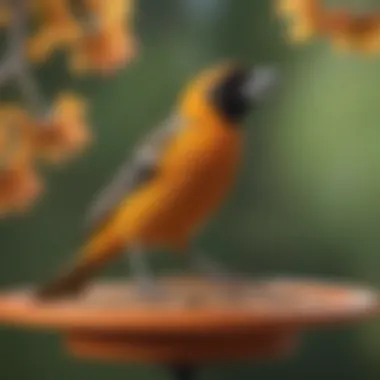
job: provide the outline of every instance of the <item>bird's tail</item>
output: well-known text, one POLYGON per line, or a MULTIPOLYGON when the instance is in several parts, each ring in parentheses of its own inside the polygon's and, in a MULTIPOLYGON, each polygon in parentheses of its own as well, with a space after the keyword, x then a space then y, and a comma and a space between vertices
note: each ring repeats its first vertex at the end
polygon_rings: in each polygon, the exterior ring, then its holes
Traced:
POLYGON ((77 296, 84 291, 89 282, 102 266, 100 262, 92 261, 94 262, 82 262, 69 267, 51 281, 43 285, 37 289, 35 294, 37 298, 45 300, 77 296))
POLYGON ((62 298, 79 295, 86 287, 90 281, 114 256, 118 251, 120 247, 115 244, 111 244, 108 236, 100 235, 90 240, 75 256, 78 260, 62 272, 51 281, 37 289, 35 294, 37 298, 47 300, 49 299, 62 298))

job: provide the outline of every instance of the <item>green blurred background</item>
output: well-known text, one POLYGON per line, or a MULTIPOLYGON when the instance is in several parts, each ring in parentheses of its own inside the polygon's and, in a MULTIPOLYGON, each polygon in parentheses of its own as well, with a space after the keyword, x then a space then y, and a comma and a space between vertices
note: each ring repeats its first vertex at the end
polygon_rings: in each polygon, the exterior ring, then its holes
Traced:
MULTIPOLYGON (((280 93, 273 101, 255 112, 247 125, 247 148, 244 166, 235 190, 223 209, 199 240, 202 248, 237 270, 252 274, 288 274, 340 278, 380 287, 380 196, 380 106, 380 59, 336 54, 323 40, 301 47, 287 46, 283 37, 283 25, 272 14, 271 1, 235 0, 139 0, 137 31, 141 41, 140 57, 134 64, 111 80, 70 78, 65 63, 58 55, 38 73, 42 86, 49 96, 65 88, 78 89, 91 100, 93 107, 91 117, 97 142, 89 151, 68 167, 47 170, 48 192, 30 215, 1 222, 0 285, 4 287, 39 281, 67 259, 80 240, 84 212, 91 198, 142 135, 167 115, 184 83, 201 69, 226 58, 235 57, 251 63, 275 62, 283 72, 283 83, 280 93)), ((205 369, 203 379, 327 379, 380 379, 380 324, 371 324, 310 334, 306 336, 301 350, 292 358, 280 362, 228 364, 205 369)), ((67 356, 56 335, 29 333, 0 328, 0 377, 11 380, 116 379, 166 379, 168 374, 154 366, 114 365, 81 362, 67 356)), ((164 255, 154 258, 154 266, 158 273, 181 265, 178 261, 164 255)), ((120 261, 113 264, 104 275, 124 276, 125 269, 120 261)), ((334 3, 373 6, 379 2, 366 0, 336 0, 334 3)))

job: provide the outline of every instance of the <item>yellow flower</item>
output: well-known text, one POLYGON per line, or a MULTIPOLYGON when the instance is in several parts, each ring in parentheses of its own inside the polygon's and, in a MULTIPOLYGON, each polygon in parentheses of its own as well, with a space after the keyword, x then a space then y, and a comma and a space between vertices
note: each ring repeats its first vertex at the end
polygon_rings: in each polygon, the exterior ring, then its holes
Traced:
POLYGON ((312 38, 317 35, 318 28, 316 27, 315 23, 308 19, 304 18, 301 18, 293 22, 293 25, 289 27, 288 36, 291 42, 297 43, 301 43, 311 39, 312 38))
POLYGON ((282 16, 289 17, 296 15, 298 15, 302 10, 306 1, 302 0, 276 0, 275 5, 275 11, 278 16, 282 16))
POLYGON ((42 62, 49 58, 55 49, 62 48, 75 42, 80 35, 80 25, 74 17, 71 11, 67 0, 39 0, 39 10, 41 22, 41 26, 35 35, 29 40, 28 47, 28 54, 30 59, 34 62, 42 62))
POLYGON ((134 11, 134 0, 114 0, 110 1, 98 0, 84 0, 87 9, 91 15, 95 17, 102 26, 111 26, 116 23, 122 23, 126 22, 131 23, 134 11))
POLYGON ((79 74, 92 73, 111 74, 123 67, 135 57, 137 49, 137 43, 133 32, 132 19, 134 8, 134 0, 114 0, 110 1, 98 0, 84 0, 85 7, 89 13, 87 25, 84 26, 81 37, 74 46, 71 53, 70 64, 73 71, 79 74))
POLYGON ((28 211, 42 193, 44 187, 36 167, 36 159, 40 157, 53 162, 58 162, 68 159, 81 150, 90 142, 90 136, 85 122, 86 106, 82 100, 71 94, 62 94, 58 98, 50 114, 43 120, 37 120, 17 106, 12 104, 3 105, 0 109, 0 216, 28 211))
POLYGON ((27 124, 26 113, 20 108, 12 104, 2 105, 0 109, 0 171, 2 168, 17 167, 21 167, 31 162, 33 158, 33 149, 27 124))
POLYGON ((288 32, 290 39, 294 42, 302 42, 307 40, 316 35, 324 36, 332 41, 333 45, 341 50, 348 51, 354 51, 366 54, 372 54, 380 51, 380 12, 371 12, 366 15, 356 15, 344 8, 330 9, 323 6, 321 0, 277 0, 275 10, 278 15, 290 19, 291 23, 288 32))
POLYGON ((363 16, 357 17, 353 16, 345 18, 345 22, 341 22, 340 25, 331 32, 331 37, 334 45, 341 50, 350 51, 357 51, 362 53, 371 54, 380 51, 380 15, 372 14, 374 15, 363 16))
POLYGON ((287 19, 289 23, 288 35, 291 41, 297 43, 306 41, 319 34, 322 18, 322 9, 318 1, 319 0, 277 0, 275 7, 275 11, 279 16, 287 19))
POLYGON ((75 96, 70 94, 62 94, 56 101, 51 113, 45 119, 34 121, 32 128, 34 146, 38 156, 48 161, 55 163, 65 161, 82 151, 91 142, 91 135, 85 120, 86 114, 86 107, 83 101, 75 96))
POLYGON ((119 24, 115 24, 107 27, 101 27, 90 33, 86 33, 73 49, 70 62, 72 70, 78 74, 83 74, 88 72, 93 73, 100 73, 105 75, 109 75, 114 73, 118 70, 122 68, 132 60, 136 56, 137 45, 133 35, 126 30, 126 28, 119 24))
POLYGON ((25 211, 29 209, 39 195, 41 194, 43 187, 37 173, 34 168, 34 152, 27 125, 26 113, 16 106, 10 104, 0 108, 0 118, 1 122, 0 127, 0 215, 16 212, 25 211))
POLYGON ((42 194, 44 187, 41 179, 34 167, 30 165, 29 166, 12 168, 5 168, 0 171, 0 215, 4 216, 11 213, 23 213, 29 211, 36 201, 42 194))

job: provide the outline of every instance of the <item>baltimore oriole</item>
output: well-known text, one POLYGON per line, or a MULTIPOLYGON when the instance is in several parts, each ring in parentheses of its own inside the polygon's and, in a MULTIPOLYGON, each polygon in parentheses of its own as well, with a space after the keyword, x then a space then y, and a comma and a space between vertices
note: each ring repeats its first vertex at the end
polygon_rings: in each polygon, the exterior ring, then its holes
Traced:
POLYGON ((72 266, 60 276, 37 291, 37 295, 42 298, 60 297, 79 293, 98 270, 126 249, 143 285, 147 284, 142 254, 145 250, 163 248, 186 252, 201 226, 218 208, 232 186, 239 167, 243 138, 242 124, 252 107, 262 99, 275 82, 275 71, 268 67, 245 68, 235 63, 227 63, 205 71, 191 82, 180 98, 178 107, 169 119, 155 130, 137 149, 127 163, 123 165, 112 182, 101 194, 89 213, 90 237, 87 243, 80 249, 72 266))

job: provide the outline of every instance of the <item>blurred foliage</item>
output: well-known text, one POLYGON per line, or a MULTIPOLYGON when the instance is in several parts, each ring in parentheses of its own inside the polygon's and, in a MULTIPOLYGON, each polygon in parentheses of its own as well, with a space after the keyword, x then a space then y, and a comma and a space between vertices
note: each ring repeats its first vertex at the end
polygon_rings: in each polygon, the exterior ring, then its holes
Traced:
MULTIPOLYGON (((108 180, 115 167, 120 163, 139 139, 170 111, 183 84, 200 69, 227 57, 236 57, 250 63, 275 62, 283 71, 283 81, 278 97, 256 111, 247 124, 246 153, 240 178, 230 199, 202 236, 199 244, 214 257, 241 271, 249 269, 250 274, 290 273, 296 275, 341 278, 379 286, 380 210, 380 148, 380 127, 378 122, 380 73, 379 58, 369 59, 351 55, 339 55, 323 42, 303 47, 286 46, 282 36, 282 24, 273 17, 270 1, 234 0, 159 0, 140 0, 137 25, 142 47, 139 59, 113 80, 83 79, 77 86, 93 103, 92 119, 98 141, 93 148, 73 165, 48 174, 50 186, 46 195, 34 212, 25 218, 4 221, 0 227, 2 246, 0 284, 5 286, 38 281, 68 259, 81 238, 83 214, 94 193, 108 180)), ((380 326, 376 323, 366 326, 314 334, 308 338, 299 354, 292 359, 277 363, 226 365, 207 370, 203 378, 212 379, 326 379, 367 380, 379 378, 380 326)), ((167 374, 156 368, 136 366, 113 366, 79 362, 64 355, 55 337, 1 330, 1 371, 13 380, 82 378, 101 379, 166 379, 167 374)), ((57 56, 51 64, 37 72, 47 93, 52 94, 73 84, 61 58, 57 56)), ((157 272, 181 265, 180 260, 162 255, 153 259, 157 272)), ((127 275, 122 262, 113 263, 105 275, 127 275)))

